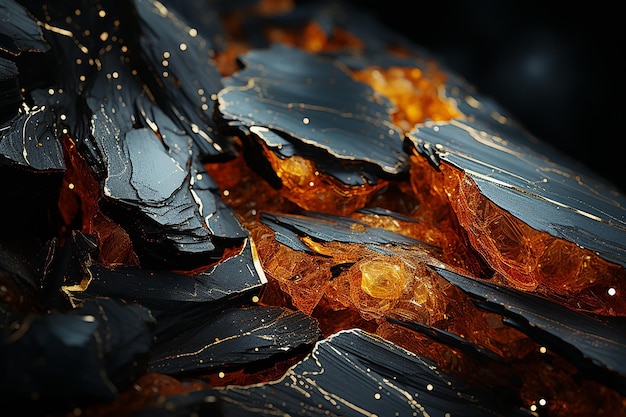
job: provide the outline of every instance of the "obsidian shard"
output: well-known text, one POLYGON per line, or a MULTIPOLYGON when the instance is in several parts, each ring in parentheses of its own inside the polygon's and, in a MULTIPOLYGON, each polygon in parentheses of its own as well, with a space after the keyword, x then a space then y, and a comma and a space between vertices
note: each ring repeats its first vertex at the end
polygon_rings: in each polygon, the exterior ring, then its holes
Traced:
POLYGON ((0 190, 10 203, 0 233, 0 396, 6 403, 46 415, 251 415, 462 415, 491 416, 615 414, 624 408, 626 287, 626 198, 610 185, 533 137, 496 103, 480 95, 462 79, 439 65, 428 52, 383 26, 374 17, 344 3, 188 2, 141 0, 110 4, 87 0, 67 6, 59 2, 0 0, 0 190))
POLYGON ((427 146, 441 161, 463 170, 476 184, 485 197, 533 228, 567 240, 596 253, 609 261, 623 265, 626 260, 626 223, 624 217, 626 202, 622 196, 612 193, 611 187, 581 166, 572 161, 566 162, 557 154, 552 160, 550 150, 547 145, 530 141, 523 131, 507 130, 496 130, 493 125, 478 122, 456 120, 450 123, 427 123, 413 131, 409 136, 414 144, 422 149, 427 146), (601 230, 605 238, 601 240, 595 238, 595 233, 601 230))
POLYGON ((24 52, 38 51, 41 52, 48 50, 49 46, 43 37, 41 28, 25 6, 13 1, 5 1, 0 4, 0 10, 1 14, 0 21, 2 23, 0 32, 3 36, 0 42, 0 49, 7 52, 12 55, 16 56, 24 52))
POLYGON ((281 380, 258 387, 231 388, 217 394, 223 399, 225 411, 233 408, 243 415, 273 415, 277 410, 287 413, 295 412, 301 415, 327 415, 326 410, 332 415, 354 416, 363 415, 410 415, 414 413, 426 415, 503 415, 522 416, 530 414, 506 405, 497 404, 494 398, 490 398, 490 407, 483 407, 482 393, 468 391, 463 382, 439 373, 435 365, 426 359, 418 357, 382 339, 358 330, 341 332, 317 344, 307 359, 289 370, 281 380), (358 382, 358 389, 343 382, 346 377, 358 382))
POLYGON ((376 182, 376 175, 397 175, 407 168, 406 154, 402 150, 402 138, 396 127, 392 124, 388 115, 392 104, 382 97, 375 98, 373 90, 368 86, 353 80, 344 68, 325 58, 305 53, 297 49, 277 45, 265 50, 253 51, 240 57, 243 68, 224 81, 225 87, 218 95, 218 110, 226 125, 263 142, 267 148, 284 158, 296 154, 315 161, 321 171, 333 176, 350 185, 376 182), (356 163, 353 169, 345 172, 345 165, 336 163, 337 159, 356 163))
MULTIPOLYGON (((154 85, 153 91, 164 109, 183 131, 193 138, 197 148, 196 157, 202 160, 233 157, 236 152, 230 139, 218 133, 212 117, 215 101, 212 97, 222 88, 221 77, 212 58, 217 48, 213 43, 213 33, 198 32, 196 28, 190 26, 174 12, 170 12, 156 1, 134 1, 142 31, 140 42, 148 70, 153 77, 149 82, 154 85)), ((202 10, 202 14, 216 14, 216 10, 202 10)), ((212 28, 205 26, 204 28, 220 33, 219 26, 212 28)))
MULTIPOLYGON (((16 404, 22 403, 27 412, 48 408, 64 407, 67 401, 79 400, 87 402, 113 399, 145 370, 150 353, 155 319, 146 307, 106 297, 97 297, 87 300, 75 309, 68 309, 61 298, 53 293, 65 273, 69 275, 76 265, 79 249, 88 247, 78 238, 60 250, 65 253, 52 259, 32 252, 36 245, 17 247, 2 245, 1 274, 4 287, 2 306, 2 325, 3 343, 0 349, 3 356, 10 360, 3 361, 1 382, 4 398, 16 404), (19 305, 9 302, 15 295, 21 298, 19 305), (42 401, 30 402, 35 391, 42 401), (35 265, 41 265, 42 274, 38 276, 35 272, 35 265), (40 309, 42 302, 52 306, 47 310, 40 309), (83 372, 67 372, 77 367, 83 372)), ((54 252, 54 245, 47 248, 49 254, 54 252)))
MULTIPOLYGON (((381 228, 373 228, 364 223, 350 217, 334 216, 321 213, 308 212, 303 215, 291 215, 262 212, 260 216, 261 221, 275 231, 277 241, 289 246, 295 250, 311 250, 303 244, 299 237, 304 236, 323 242, 333 242, 354 243, 365 246, 377 251, 385 252, 385 246, 427 246, 425 243, 407 236, 381 228)), ((386 216, 394 213, 385 212, 386 216)))
POLYGON ((479 281, 439 267, 433 267, 442 276, 468 293, 484 308, 502 313, 511 324, 530 334, 536 339, 546 344, 549 348, 560 352, 578 364, 581 368, 623 393, 626 386, 626 369, 621 359, 626 352, 626 340, 624 336, 624 320, 605 318, 583 314, 578 314, 567 308, 555 304, 546 299, 507 288, 503 288, 488 282, 479 281))
POLYGON ((3 139, 0 143, 0 171, 5 179, 0 188, 7 201, 11 202, 7 207, 7 215, 20 221, 10 222, 4 226, 5 234, 19 236, 24 230, 45 231, 49 228, 49 214, 54 212, 65 167, 61 144, 54 132, 51 111, 47 106, 34 107, 15 114, 3 123, 0 129, 3 139), (30 187, 34 183, 39 185, 27 196, 23 195, 23 190, 30 187), (23 223, 23 228, 17 225, 23 223))

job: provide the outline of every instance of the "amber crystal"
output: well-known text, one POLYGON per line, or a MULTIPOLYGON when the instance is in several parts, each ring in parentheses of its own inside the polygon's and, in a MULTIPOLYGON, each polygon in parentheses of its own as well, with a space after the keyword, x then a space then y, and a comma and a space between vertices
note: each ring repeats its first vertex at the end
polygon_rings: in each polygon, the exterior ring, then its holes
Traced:
POLYGON ((218 163, 206 163, 204 167, 220 188, 224 201, 229 204, 244 221, 258 221, 260 211, 291 212, 300 210, 296 205, 287 199, 278 191, 249 167, 241 153, 236 159, 218 163))
POLYGON ((314 162, 297 155, 285 158, 281 158, 269 150, 264 153, 283 185, 280 189, 280 193, 286 198, 304 209, 337 214, 349 214, 360 208, 364 207, 372 198, 375 194, 387 185, 387 181, 379 180, 374 184, 369 184, 354 186, 346 185, 329 175, 322 174, 317 170, 314 162))
MULTIPOLYGON (((274 280, 282 291, 288 294, 290 302, 294 307, 317 317, 320 312, 318 305, 324 305, 323 314, 327 314, 329 310, 339 311, 350 310, 358 314, 363 320, 380 324, 388 318, 439 326, 446 330, 455 331, 472 341, 506 356, 524 354, 515 341, 528 340, 522 334, 494 319, 491 314, 479 311, 469 299, 427 267, 428 262, 439 262, 425 250, 418 248, 405 249, 391 248, 393 255, 376 254, 363 246, 336 242, 321 243, 310 240, 302 239, 317 255, 313 255, 291 249, 276 242, 271 232, 261 225, 252 225, 263 267, 269 279, 274 280), (345 265, 341 270, 332 267, 338 265, 345 265)), ((262 297, 261 302, 270 304, 280 299, 274 294, 271 299, 262 297)))
POLYGON ((626 272, 623 268, 602 259, 594 253, 579 247, 573 243, 534 229, 499 207, 482 195, 474 181, 459 170, 444 164, 440 166, 441 171, 433 171, 423 157, 414 157, 412 176, 415 191, 421 196, 425 206, 436 207, 443 211, 448 203, 473 246, 497 273, 496 279, 519 290, 536 292, 575 309, 603 315, 626 315, 626 302, 623 297, 614 296, 623 292, 626 272), (416 173, 431 170, 428 186, 416 173))
POLYGON ((372 86, 375 90, 389 99, 395 105, 396 109, 392 116, 394 123, 401 129, 406 132, 410 131, 415 125, 429 119, 436 121, 445 121, 461 115, 452 101, 445 97, 443 90, 446 75, 433 63, 427 63, 424 69, 416 67, 407 68, 401 67, 380 68, 372 67, 352 72, 355 78, 372 86))

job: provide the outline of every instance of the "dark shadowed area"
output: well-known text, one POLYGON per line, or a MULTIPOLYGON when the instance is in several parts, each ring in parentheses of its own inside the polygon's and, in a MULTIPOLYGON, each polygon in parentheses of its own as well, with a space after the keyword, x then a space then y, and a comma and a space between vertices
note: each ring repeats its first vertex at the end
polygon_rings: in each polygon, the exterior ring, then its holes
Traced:
POLYGON ((625 44, 624 13, 617 2, 603 0, 581 4, 544 1, 451 0, 413 3, 411 12, 406 8, 409 4, 397 0, 383 1, 354 1, 371 9, 388 24, 430 50, 445 64, 472 82, 481 92, 492 96, 511 112, 536 136, 554 145, 618 186, 622 191, 626 190, 626 177, 623 173, 625 152, 621 148, 625 138, 622 121, 625 113, 624 99, 626 92, 623 80, 626 69, 624 64, 625 44))

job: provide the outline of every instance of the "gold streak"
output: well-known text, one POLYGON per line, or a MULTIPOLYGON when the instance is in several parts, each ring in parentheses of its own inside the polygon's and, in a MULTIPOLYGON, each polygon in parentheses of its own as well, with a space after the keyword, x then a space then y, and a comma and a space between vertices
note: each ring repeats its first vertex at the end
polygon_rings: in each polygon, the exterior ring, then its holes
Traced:
POLYGON ((53 26, 47 23, 43 23, 43 27, 47 30, 61 35, 64 36, 72 38, 74 37, 74 35, 71 31, 53 26))
POLYGON ((70 302, 74 308, 78 307, 80 303, 75 300, 73 293, 78 292, 83 292, 86 290, 93 279, 93 275, 88 268, 87 271, 88 277, 82 279, 80 283, 76 285, 67 285, 61 287, 61 291, 67 295, 70 302))
POLYGON ((89 52, 88 48, 77 41, 74 35, 71 31, 54 26, 44 22, 45 23, 40 23, 45 29, 50 31, 70 38, 73 39, 79 48, 84 54, 88 54, 89 52))

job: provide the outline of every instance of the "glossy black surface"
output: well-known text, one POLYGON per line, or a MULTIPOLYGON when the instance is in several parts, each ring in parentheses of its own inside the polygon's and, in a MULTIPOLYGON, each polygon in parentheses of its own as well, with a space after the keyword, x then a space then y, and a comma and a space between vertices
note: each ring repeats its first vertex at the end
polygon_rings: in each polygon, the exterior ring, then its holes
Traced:
MULTIPOLYGON (((360 177, 359 170, 386 176, 402 174, 407 168, 407 155, 403 152, 401 134, 391 122, 389 114, 391 104, 385 99, 375 95, 373 90, 365 84, 353 80, 343 67, 328 59, 285 46, 274 45, 267 49, 251 51, 240 58, 244 66, 241 70, 224 80, 225 87, 218 95, 218 106, 219 116, 230 128, 254 135, 280 154, 284 144, 276 141, 286 140, 305 158, 314 160, 322 173, 326 168, 331 174, 334 169, 347 172, 342 176, 360 177), (356 167, 346 164, 342 168, 336 162, 353 162, 356 167)), ((293 152, 287 148, 287 156, 293 152)), ((342 178, 341 173, 333 176, 342 178)))
POLYGON ((567 159, 544 143, 531 144, 522 131, 506 129, 496 130, 490 125, 464 120, 453 120, 441 123, 429 122, 409 133, 408 140, 421 154, 433 158, 434 164, 441 163, 449 164, 461 170, 476 183, 483 195, 500 207, 533 228, 570 241, 622 266, 626 265, 626 197, 615 188, 586 170, 575 161, 567 159))
POLYGON ((549 349, 560 353, 571 360, 591 378, 595 378, 621 392, 626 394, 626 366, 623 360, 626 354, 626 322, 623 318, 609 317, 596 317, 581 313, 559 305, 547 299, 458 274, 440 267, 432 267, 444 278, 462 289, 476 299, 479 305, 504 315, 510 324, 526 332, 534 339, 546 344, 549 349))

